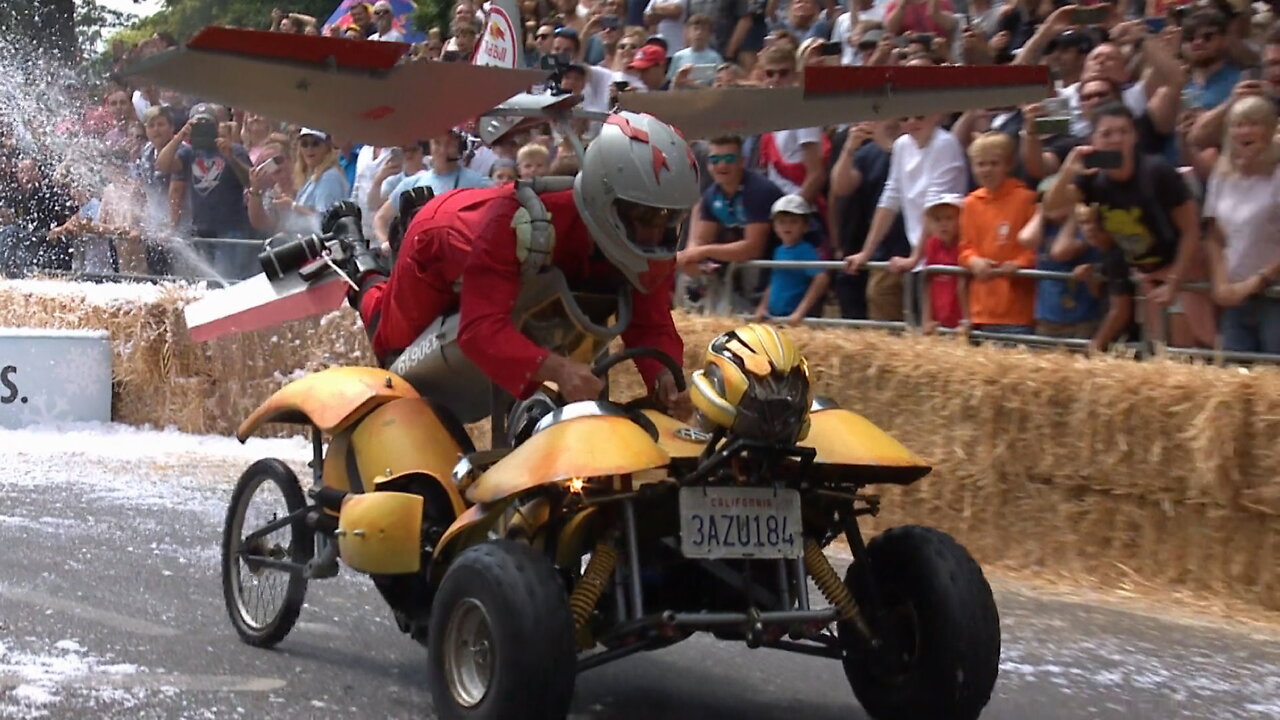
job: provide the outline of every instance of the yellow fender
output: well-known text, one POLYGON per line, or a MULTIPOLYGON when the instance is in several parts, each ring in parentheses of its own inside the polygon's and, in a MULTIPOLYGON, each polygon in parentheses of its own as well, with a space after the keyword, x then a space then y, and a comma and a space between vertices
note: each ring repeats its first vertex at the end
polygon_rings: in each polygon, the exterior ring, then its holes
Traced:
POLYGON ((575 477, 583 478, 634 473, 667 465, 671 457, 644 430, 628 418, 619 416, 583 416, 557 423, 543 430, 515 449, 481 475, 466 492, 467 499, 474 503, 485 504, 517 495, 528 489, 549 483, 565 481, 575 477))
POLYGON ((421 566, 421 532, 424 501, 420 494, 383 491, 348 496, 342 506, 337 534, 340 556, 345 563, 357 571, 372 574, 404 574, 417 572, 421 566))
POLYGON ((337 433, 354 423, 371 409, 400 398, 416 398, 420 396, 408 382, 394 374, 382 369, 365 367, 335 367, 308 375, 283 387, 255 410, 238 428, 237 437, 242 443, 262 425, 270 422, 312 424, 328 435, 337 433))
POLYGON ((810 429, 807 437, 798 445, 817 449, 815 464, 828 466, 839 473, 839 479, 904 483, 909 483, 929 473, 931 467, 890 435, 862 416, 841 408, 830 408, 812 412, 810 416, 810 429), (857 476, 844 477, 852 470, 860 471, 857 476))

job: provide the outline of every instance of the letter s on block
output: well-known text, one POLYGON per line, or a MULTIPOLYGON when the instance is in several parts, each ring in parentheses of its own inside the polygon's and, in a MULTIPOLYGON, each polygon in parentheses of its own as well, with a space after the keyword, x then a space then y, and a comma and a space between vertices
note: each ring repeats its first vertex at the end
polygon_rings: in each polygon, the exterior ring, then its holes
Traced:
POLYGON ((11 404, 19 397, 19 391, 15 383, 12 379, 12 375, 16 374, 17 370, 15 366, 9 365, 0 370, 0 388, 7 390, 6 394, 0 396, 0 404, 11 404))

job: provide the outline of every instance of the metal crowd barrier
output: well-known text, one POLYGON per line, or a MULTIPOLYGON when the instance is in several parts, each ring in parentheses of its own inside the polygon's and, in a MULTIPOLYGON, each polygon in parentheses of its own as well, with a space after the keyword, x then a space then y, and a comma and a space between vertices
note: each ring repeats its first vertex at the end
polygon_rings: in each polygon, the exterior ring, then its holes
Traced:
MULTIPOLYGON (((930 302, 927 278, 933 274, 973 276, 967 268, 950 265, 927 265, 916 270, 903 283, 904 321, 859 320, 838 318, 807 318, 802 321, 807 325, 883 329, 900 332, 918 332, 929 320, 930 302), (917 294, 921 317, 917 319, 915 311, 917 294)), ((1153 338, 1145 322, 1141 324, 1143 335, 1136 348, 1139 355, 1168 354, 1208 359, 1218 364, 1230 362, 1280 364, 1280 355, 1170 346, 1167 341, 1170 336, 1170 307, 1164 307, 1161 313, 1163 342, 1153 338)), ((732 278, 744 268, 777 269, 814 269, 840 272, 844 267, 843 261, 794 261, 755 260, 728 264, 720 292, 725 296, 711 302, 713 314, 728 315, 733 291, 732 278)), ((967 336, 976 340, 1062 348, 1083 352, 1089 349, 1090 339, 968 331, 967 336)), ((1013 276, 1037 280, 1053 280, 1066 281, 1074 279, 1071 273, 1033 269, 1014 271, 1013 276)), ((1209 293, 1211 285, 1206 282, 1182 282, 1178 289, 1209 293)), ((1138 294, 1135 298, 1134 317, 1145 319, 1147 298, 1138 294)), ((889 270, 889 262, 868 262, 863 269, 889 270)), ((1266 297, 1280 299, 1280 283, 1263 291, 1266 297)), ((961 330, 953 328, 937 328, 936 333, 943 335, 961 335, 961 330)))

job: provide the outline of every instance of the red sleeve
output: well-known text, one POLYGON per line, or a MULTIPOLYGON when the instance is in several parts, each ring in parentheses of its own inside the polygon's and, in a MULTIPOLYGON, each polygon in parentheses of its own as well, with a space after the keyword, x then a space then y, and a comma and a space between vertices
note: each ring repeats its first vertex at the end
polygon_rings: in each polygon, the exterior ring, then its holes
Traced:
MULTIPOLYGON (((684 363, 684 349, 683 342, 675 326, 671 313, 671 305, 674 283, 673 273, 655 290, 646 294, 633 290, 633 318, 628 328, 621 336, 627 347, 651 347, 665 352, 681 367, 684 363)), ((652 390, 658 377, 665 368, 660 362, 651 358, 637 358, 635 363, 648 389, 652 390)))
POLYGON ((512 212, 497 211, 488 216, 481 227, 475 230, 477 239, 462 276, 461 309, 459 344, 465 355, 496 384, 518 398, 527 397, 537 386, 534 376, 549 352, 535 344, 515 327, 511 317, 520 289, 520 271, 515 252, 516 242, 510 220, 517 205, 513 202, 508 206, 512 212))

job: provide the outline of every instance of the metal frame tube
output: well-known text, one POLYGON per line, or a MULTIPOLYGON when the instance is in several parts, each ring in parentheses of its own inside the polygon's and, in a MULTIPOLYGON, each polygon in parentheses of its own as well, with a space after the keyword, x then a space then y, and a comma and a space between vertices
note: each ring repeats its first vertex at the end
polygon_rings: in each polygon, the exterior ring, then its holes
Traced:
POLYGON ((625 526, 627 537, 627 549, 630 580, 631 604, 631 619, 638 619, 643 616, 643 595, 641 582, 637 527, 633 500, 629 499, 623 502, 625 526))

